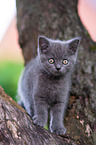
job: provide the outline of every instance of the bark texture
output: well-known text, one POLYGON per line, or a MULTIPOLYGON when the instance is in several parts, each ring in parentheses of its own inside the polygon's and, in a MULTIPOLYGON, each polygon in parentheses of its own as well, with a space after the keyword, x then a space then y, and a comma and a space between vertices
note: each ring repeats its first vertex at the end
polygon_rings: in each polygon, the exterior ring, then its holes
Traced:
POLYGON ((46 130, 42 127, 37 126, 32 123, 32 119, 31 118, 24 109, 20 106, 10 97, 6 94, 5 93, 1 87, 0 88, 0 145, 67 145, 69 144, 76 145, 73 141, 73 140, 67 137, 61 137, 54 134, 52 134, 48 131, 46 130))
POLYGON ((68 129, 67 134, 74 136, 74 139, 77 140, 77 143, 86 144, 96 144, 96 43, 93 43, 89 36, 87 32, 80 21, 80 20, 77 13, 77 0, 72 1, 68 0, 27 0, 29 1, 23 0, 16 0, 17 6, 17 24, 19 36, 19 43, 22 49, 23 54, 24 58, 26 64, 31 58, 36 56, 37 43, 38 35, 44 34, 46 36, 50 38, 57 39, 57 38, 63 40, 69 39, 76 36, 82 36, 82 41, 79 50, 78 59, 76 69, 72 77, 73 79, 70 101, 65 120, 65 125, 68 129))

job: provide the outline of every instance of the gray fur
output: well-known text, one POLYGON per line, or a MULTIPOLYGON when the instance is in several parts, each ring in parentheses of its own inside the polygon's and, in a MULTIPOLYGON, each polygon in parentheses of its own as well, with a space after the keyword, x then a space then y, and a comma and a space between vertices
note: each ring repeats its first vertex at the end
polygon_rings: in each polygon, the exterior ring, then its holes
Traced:
POLYGON ((21 98, 20 103, 26 110, 32 118, 34 123, 36 124, 44 127, 47 122, 48 116, 48 110, 50 107, 50 131, 60 135, 66 133, 66 129, 64 126, 63 119, 64 121, 64 116, 68 101, 71 82, 71 75, 73 71, 74 66, 76 62, 77 54, 78 49, 77 49, 81 39, 80 37, 74 38, 70 40, 66 41, 54 40, 48 39, 47 37, 43 36, 39 36, 38 41, 38 54, 36 58, 31 60, 26 66, 20 78, 18 88, 18 93, 21 98), (63 59, 66 59, 70 62, 66 65, 62 64, 63 59), (47 61, 51 58, 54 58, 54 62, 55 63, 51 64, 47 61), (59 66, 59 71, 58 69, 59 66))

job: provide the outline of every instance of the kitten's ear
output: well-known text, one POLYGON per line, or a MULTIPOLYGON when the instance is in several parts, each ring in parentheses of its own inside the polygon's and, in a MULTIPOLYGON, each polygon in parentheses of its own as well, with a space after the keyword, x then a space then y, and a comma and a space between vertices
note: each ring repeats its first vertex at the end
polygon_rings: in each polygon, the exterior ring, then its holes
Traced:
POLYGON ((75 38, 74 38, 70 40, 68 41, 70 41, 68 47, 71 51, 73 53, 75 53, 81 41, 81 37, 77 37, 75 38))
POLYGON ((47 37, 43 36, 39 36, 38 39, 38 43, 41 54, 42 53, 46 52, 49 46, 49 42, 47 37))

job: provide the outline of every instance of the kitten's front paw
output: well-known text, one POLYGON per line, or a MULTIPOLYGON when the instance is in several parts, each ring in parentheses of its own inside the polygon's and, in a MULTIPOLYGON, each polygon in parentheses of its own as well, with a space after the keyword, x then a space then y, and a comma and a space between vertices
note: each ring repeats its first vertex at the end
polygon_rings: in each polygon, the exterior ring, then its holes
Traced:
POLYGON ((42 120, 38 117, 37 116, 33 116, 32 120, 33 118, 33 123, 37 125, 42 126, 43 126, 44 128, 45 124, 44 120, 42 120))
POLYGON ((67 129, 64 127, 62 128, 58 128, 53 130, 52 132, 56 133, 58 135, 64 135, 66 133, 67 129))

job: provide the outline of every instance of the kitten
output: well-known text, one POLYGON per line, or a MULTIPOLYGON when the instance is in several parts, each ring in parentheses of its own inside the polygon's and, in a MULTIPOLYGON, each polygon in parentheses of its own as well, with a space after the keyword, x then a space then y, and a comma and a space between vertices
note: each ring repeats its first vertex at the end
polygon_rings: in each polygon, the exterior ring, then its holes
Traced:
POLYGON ((21 98, 19 104, 24 107, 29 114, 32 118, 34 123, 36 124, 44 127, 47 122, 48 116, 48 108, 50 108, 50 131, 61 135, 66 133, 66 129, 64 126, 63 122, 64 116, 68 101, 71 81, 71 75, 73 71, 74 66, 76 62, 77 55, 78 49, 77 49, 81 39, 80 37, 74 38, 68 41, 52 40, 44 36, 39 36, 38 41, 38 54, 36 58, 31 60, 25 67, 25 68, 20 78, 18 88, 18 93, 21 98))

